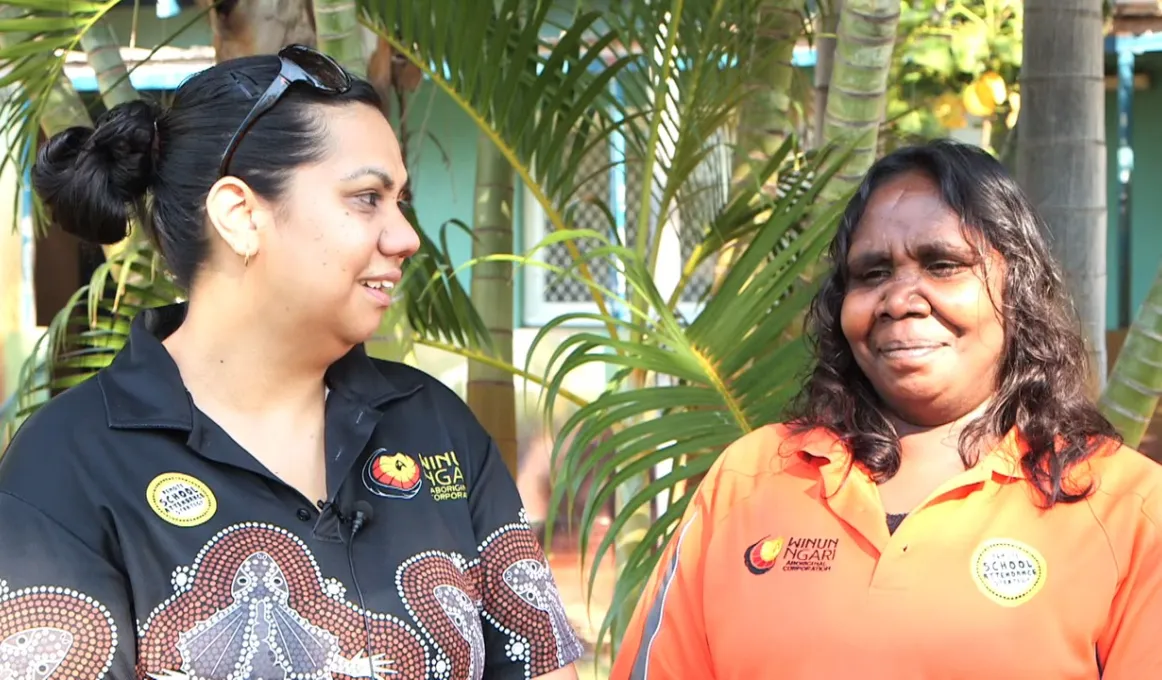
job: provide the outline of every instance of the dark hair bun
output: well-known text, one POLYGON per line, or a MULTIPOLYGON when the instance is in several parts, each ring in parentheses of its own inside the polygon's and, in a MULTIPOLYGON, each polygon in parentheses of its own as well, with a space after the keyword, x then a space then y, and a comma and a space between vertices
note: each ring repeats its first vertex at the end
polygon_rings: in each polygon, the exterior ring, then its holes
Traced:
POLYGON ((140 200, 151 185, 154 173, 156 126, 159 111, 153 104, 143 101, 134 101, 116 106, 98 119, 95 128, 73 127, 55 135, 41 148, 32 171, 32 183, 36 192, 48 207, 54 221, 67 232, 89 242, 100 244, 113 244, 124 238, 129 230, 130 206, 140 200))

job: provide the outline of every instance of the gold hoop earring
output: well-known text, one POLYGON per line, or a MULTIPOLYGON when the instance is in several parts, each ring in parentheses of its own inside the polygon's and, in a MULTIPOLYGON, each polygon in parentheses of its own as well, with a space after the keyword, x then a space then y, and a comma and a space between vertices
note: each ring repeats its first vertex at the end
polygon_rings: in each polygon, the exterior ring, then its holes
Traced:
POLYGON ((251 253, 247 252, 244 257, 244 268, 248 267, 249 262, 251 257, 251 253))

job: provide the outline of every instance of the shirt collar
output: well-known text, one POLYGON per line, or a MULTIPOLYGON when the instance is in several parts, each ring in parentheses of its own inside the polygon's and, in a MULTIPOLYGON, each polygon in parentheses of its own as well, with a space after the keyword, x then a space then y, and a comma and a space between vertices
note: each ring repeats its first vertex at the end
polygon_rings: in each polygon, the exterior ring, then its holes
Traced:
MULTIPOLYGON (((142 310, 132 321, 127 341, 110 366, 98 373, 97 378, 103 393, 109 427, 117 429, 174 429, 189 432, 194 429, 194 407, 176 365, 161 341, 176 329, 185 318, 187 302, 142 310)), ((401 371, 387 375, 372 362, 362 345, 357 345, 329 367, 324 378, 331 389, 345 394, 352 401, 374 408, 394 399, 414 393, 422 386, 410 373, 401 371)))
MULTIPOLYGON (((796 453, 801 460, 816 467, 822 479, 826 494, 833 495, 846 480, 854 467, 863 467, 854 462, 850 449, 844 440, 826 428, 816 428, 802 433, 791 434, 785 439, 784 450, 796 453)), ((984 454, 974 468, 983 477, 990 473, 1009 479, 1028 479, 1027 472, 1021 464, 1021 459, 1028 450, 1028 443, 1014 426, 994 447, 984 454)))

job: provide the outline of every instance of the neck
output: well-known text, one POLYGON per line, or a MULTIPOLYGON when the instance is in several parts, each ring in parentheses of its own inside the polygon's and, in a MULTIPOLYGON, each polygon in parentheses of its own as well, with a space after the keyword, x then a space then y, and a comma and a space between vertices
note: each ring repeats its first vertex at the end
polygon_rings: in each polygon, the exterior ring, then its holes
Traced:
MULTIPOLYGON (((931 457, 934 452, 939 452, 960 457, 960 438, 965 428, 985 413, 991 403, 986 401, 970 412, 948 423, 936 426, 921 426, 910 423, 894 415, 889 417, 895 429, 900 442, 901 460, 915 456, 931 457)), ((973 450, 968 457, 971 461, 981 452, 973 450)), ((992 442, 982 441, 977 448, 988 447, 992 442)))
POLYGON ((186 317, 182 325, 162 342, 178 366, 184 383, 196 401, 213 403, 240 412, 256 413, 266 411, 303 408, 319 402, 324 392, 324 376, 327 369, 338 356, 325 355, 317 349, 324 344, 302 339, 302 328, 295 329, 293 324, 270 324, 270 313, 236 298, 233 303, 221 304, 227 296, 198 294, 192 291, 186 317))

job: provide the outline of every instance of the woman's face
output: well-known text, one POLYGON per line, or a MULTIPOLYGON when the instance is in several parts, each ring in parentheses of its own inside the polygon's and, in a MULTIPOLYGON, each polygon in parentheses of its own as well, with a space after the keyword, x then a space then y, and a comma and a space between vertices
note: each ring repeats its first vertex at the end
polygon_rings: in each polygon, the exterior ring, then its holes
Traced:
POLYGON ((1003 290, 1004 264, 1000 254, 986 246, 983 259, 965 237, 959 217, 943 203, 937 185, 920 173, 905 173, 887 181, 874 191, 853 236, 847 258, 850 276, 841 311, 841 327, 857 363, 883 401, 900 419, 918 426, 935 426, 951 423, 978 408, 994 394, 1004 346, 1004 324, 998 311, 1003 290))
POLYGON ((397 138, 383 114, 365 103, 324 108, 328 153, 322 161, 298 168, 289 183, 287 193, 277 210, 273 229, 266 230, 255 265, 260 262, 267 284, 294 317, 347 344, 357 344, 370 338, 379 326, 401 276, 403 261, 417 251, 420 240, 398 205, 408 179, 397 138))

